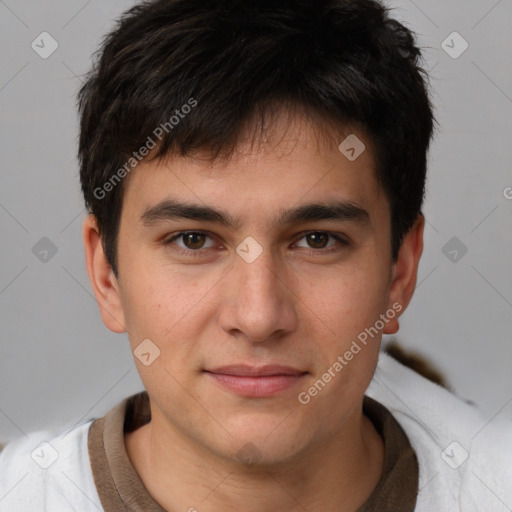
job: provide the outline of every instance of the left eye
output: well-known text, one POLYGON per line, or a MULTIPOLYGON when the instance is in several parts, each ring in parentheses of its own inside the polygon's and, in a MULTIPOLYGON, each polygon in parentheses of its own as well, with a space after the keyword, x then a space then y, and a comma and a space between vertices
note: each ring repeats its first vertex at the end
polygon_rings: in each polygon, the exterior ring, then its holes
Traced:
POLYGON ((333 239, 337 242, 342 244, 347 245, 347 242, 339 236, 330 233, 324 232, 309 232, 304 235, 300 240, 305 240, 308 245, 306 248, 319 249, 323 249, 327 247, 331 247, 336 245, 336 243, 331 244, 327 245, 329 238, 333 239))

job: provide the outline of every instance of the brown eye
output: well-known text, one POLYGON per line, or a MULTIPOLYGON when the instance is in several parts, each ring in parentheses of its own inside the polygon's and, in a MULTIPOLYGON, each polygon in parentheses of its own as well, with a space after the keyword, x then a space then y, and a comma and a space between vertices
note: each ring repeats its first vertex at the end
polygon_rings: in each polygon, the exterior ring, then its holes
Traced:
POLYGON ((317 232, 315 233, 311 233, 305 236, 311 248, 320 249, 326 247, 329 237, 328 233, 317 232))
POLYGON ((302 237, 295 245, 302 248, 310 249, 314 252, 321 254, 339 250, 344 246, 348 246, 350 242, 343 237, 345 236, 327 232, 318 231, 320 232, 312 232, 304 233, 302 237))
POLYGON ((192 232, 190 233, 186 233, 181 236, 185 246, 189 249, 201 249, 205 242, 206 235, 199 233, 192 232))
POLYGON ((174 246, 174 250, 181 252, 187 251, 189 254, 200 253, 214 247, 215 243, 208 234, 200 231, 194 232, 193 230, 188 232, 182 232, 178 233, 165 242, 165 245, 170 247, 174 246))

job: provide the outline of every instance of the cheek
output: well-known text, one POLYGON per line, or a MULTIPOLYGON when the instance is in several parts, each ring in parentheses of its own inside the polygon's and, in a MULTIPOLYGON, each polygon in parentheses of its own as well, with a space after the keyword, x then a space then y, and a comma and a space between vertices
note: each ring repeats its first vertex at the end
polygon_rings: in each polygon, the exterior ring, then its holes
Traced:
POLYGON ((319 272, 315 275, 304 276, 302 291, 303 295, 302 300, 325 326, 329 329, 331 336, 339 337, 340 342, 356 335, 365 328, 373 325, 387 306, 388 272, 380 263, 376 261, 365 263, 362 259, 356 264, 331 269, 329 273, 319 272))
POLYGON ((167 348, 172 345, 172 352, 177 360, 177 353, 194 348, 193 340, 197 339, 207 320, 213 294, 208 293, 219 279, 211 275, 197 279, 189 272, 180 272, 170 265, 162 266, 154 266, 139 264, 133 259, 130 268, 126 268, 129 279, 126 280, 122 289, 122 300, 126 323, 132 347, 138 344, 142 339, 149 338, 163 351, 168 352, 167 348))
POLYGON ((312 399, 313 406, 323 410, 329 410, 334 424, 342 420, 342 415, 346 413, 346 409, 355 406, 372 379, 378 358, 382 329, 380 324, 376 326, 387 307, 387 280, 385 272, 372 271, 365 269, 355 272, 353 267, 352 272, 344 274, 339 273, 337 278, 326 282, 308 297, 313 309, 313 316, 318 316, 322 321, 314 320, 320 326, 316 335, 317 343, 315 373, 310 383, 317 388, 303 390, 315 394, 318 388, 318 394, 312 399), (347 407, 339 409, 336 416, 333 412, 333 403, 343 403, 347 407))

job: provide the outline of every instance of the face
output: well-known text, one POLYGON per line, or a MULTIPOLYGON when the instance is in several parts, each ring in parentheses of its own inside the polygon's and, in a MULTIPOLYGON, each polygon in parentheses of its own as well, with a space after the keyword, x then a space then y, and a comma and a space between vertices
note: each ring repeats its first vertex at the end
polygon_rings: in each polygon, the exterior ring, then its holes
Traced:
POLYGON ((242 143, 233 158, 212 164, 201 158, 177 158, 139 165, 127 179, 120 224, 118 250, 120 321, 128 334, 132 350, 146 354, 135 361, 143 383, 151 399, 153 421, 221 457, 235 459, 246 450, 269 462, 285 461, 323 445, 356 418, 376 365, 382 331, 391 330, 398 310, 391 312, 395 298, 390 291, 394 273, 390 253, 390 215, 388 199, 376 182, 373 153, 363 133, 347 129, 338 143, 353 132, 367 148, 352 162, 334 144, 318 143, 310 126, 299 121, 288 127, 279 143, 263 145, 252 151, 242 143))

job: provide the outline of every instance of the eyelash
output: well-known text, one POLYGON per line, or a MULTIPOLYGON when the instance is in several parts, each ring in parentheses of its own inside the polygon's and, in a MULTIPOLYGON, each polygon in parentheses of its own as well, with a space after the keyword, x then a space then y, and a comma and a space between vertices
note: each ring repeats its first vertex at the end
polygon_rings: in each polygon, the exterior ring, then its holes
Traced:
MULTIPOLYGON (((334 233, 323 231, 308 231, 300 234, 302 235, 297 240, 297 242, 308 235, 313 234, 325 234, 335 239, 341 246, 349 246, 350 244, 346 239, 334 233)), ((174 252, 182 255, 195 257, 204 255, 204 252, 214 248, 199 249, 195 250, 191 249, 184 249, 177 246, 171 249, 174 252)), ((165 240, 164 245, 169 248, 174 241, 187 234, 198 234, 213 238, 208 232, 202 231, 182 231, 165 240)), ((311 249, 307 250, 310 255, 319 256, 337 251, 339 248, 337 244, 324 249, 311 249)))

